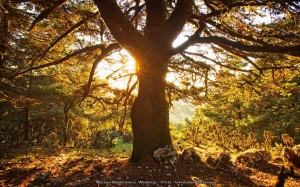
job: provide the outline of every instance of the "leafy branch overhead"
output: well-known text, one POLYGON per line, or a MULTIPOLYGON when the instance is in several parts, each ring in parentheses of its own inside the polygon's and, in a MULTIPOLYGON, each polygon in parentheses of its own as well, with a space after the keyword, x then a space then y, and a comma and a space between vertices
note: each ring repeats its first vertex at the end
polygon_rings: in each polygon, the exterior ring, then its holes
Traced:
MULTIPOLYGON (((249 57, 255 58, 259 57, 256 53, 269 53, 284 53, 293 56, 299 57, 299 36, 291 31, 285 32, 285 24, 292 24, 299 16, 299 4, 295 1, 287 1, 283 2, 271 1, 225 1, 202 1, 180 0, 174 7, 174 3, 164 3, 161 0, 156 3, 146 1, 145 4, 140 4, 140 1, 130 4, 119 5, 113 1, 95 1, 95 3, 101 11, 103 18, 111 20, 106 23, 113 35, 126 50, 131 51, 137 48, 142 48, 141 42, 147 38, 151 39, 151 35, 157 36, 153 33, 162 33, 160 45, 169 43, 175 39, 182 30, 175 30, 186 24, 190 31, 185 36, 189 38, 180 45, 163 52, 169 57, 183 52, 191 46, 202 44, 213 44, 228 52, 247 61, 259 71, 271 68, 257 65, 254 61, 249 59, 249 57), (277 22, 283 25, 275 28, 272 24, 259 23, 259 20, 266 12, 271 15, 279 13, 279 17, 264 18, 265 20, 272 19, 271 21, 277 22), (138 25, 142 27, 143 22, 137 22, 136 26, 133 25, 133 19, 142 20, 145 11, 148 12, 144 29, 140 31, 135 30, 138 25), (285 21, 280 21, 280 14, 286 14, 285 21), (170 11, 165 12, 165 6, 170 6, 170 11), (105 3, 109 3, 106 9, 105 3), (156 10, 152 14, 152 9, 156 10), (284 42, 288 40, 294 42, 284 42), (195 29, 195 32, 190 32, 195 29), (174 31, 170 33, 169 30, 174 31)), ((39 22, 44 20, 60 8, 65 9, 69 7, 67 1, 56 1, 45 8, 31 23, 30 30, 39 22)), ((83 19, 71 27, 58 37, 52 41, 50 45, 39 55, 42 57, 54 46, 65 37, 83 24, 87 23, 91 19, 98 15, 95 13, 83 19)), ((145 46, 143 54, 136 54, 142 58, 146 58, 149 48, 145 46)), ((218 64, 227 67, 223 62, 213 60, 218 64)), ((100 33, 104 31, 103 23, 100 19, 101 27, 100 33)), ((23 71, 22 74, 34 69, 31 68, 27 71, 23 71)), ((20 1, 13 1, 10 3, 17 3, 20 1)), ((36 2, 28 0, 23 2, 36 2)), ((240 69, 231 67, 236 70, 240 69)), ((39 66, 42 68, 46 66, 39 66)))
POLYGON ((32 23, 29 29, 27 30, 29 31, 33 29, 33 28, 36 24, 44 19, 46 19, 49 14, 51 13, 57 8, 61 6, 67 2, 67 0, 59 0, 61 1, 56 1, 54 4, 54 5, 49 8, 42 11, 35 19, 32 23))

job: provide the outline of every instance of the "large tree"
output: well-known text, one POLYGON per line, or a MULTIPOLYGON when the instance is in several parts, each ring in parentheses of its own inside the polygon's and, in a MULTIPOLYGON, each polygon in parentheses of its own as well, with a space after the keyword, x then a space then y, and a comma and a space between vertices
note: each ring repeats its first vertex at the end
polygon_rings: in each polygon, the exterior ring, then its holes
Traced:
MULTIPOLYGON (((281 53, 288 52, 292 54, 299 55, 299 40, 295 43, 282 40, 285 36, 284 34, 279 33, 277 37, 273 32, 270 36, 280 38, 281 42, 275 40, 269 41, 258 36, 270 35, 255 28, 255 23, 247 20, 254 16, 247 15, 255 12, 258 14, 263 11, 263 7, 270 11, 272 6, 278 11, 286 9, 287 12, 299 11, 299 3, 292 1, 288 2, 256 1, 202 1, 183 0, 173 1, 156 0, 158 1, 145 0, 144 5, 139 5, 140 1, 135 1, 135 7, 145 6, 145 12, 140 13, 146 15, 145 24, 138 27, 134 26, 122 11, 116 1, 106 0, 94 0, 99 10, 101 15, 112 34, 121 46, 127 50, 135 59, 137 64, 137 75, 139 82, 139 90, 131 111, 132 127, 134 135, 134 145, 131 159, 135 161, 149 154, 160 146, 171 144, 171 140, 169 128, 168 108, 165 91, 166 91, 166 76, 170 59, 173 55, 184 52, 191 45, 208 43, 215 44, 216 50, 224 49, 234 55, 238 56, 255 65, 249 58, 250 54, 246 52, 277 52, 281 53), (188 23, 193 25, 195 32, 190 35, 188 40, 176 48, 173 48, 172 44, 188 23), (224 20, 227 15, 232 21, 224 20), (243 8, 248 8, 248 10, 243 10, 243 8)), ((202 63, 199 63, 200 67, 206 66, 202 63)), ((183 55, 187 59, 193 60, 183 55)))
MULTIPOLYGON (((28 27, 31 32, 39 32, 35 27, 41 28, 42 24, 37 24, 43 20, 45 25, 49 19, 53 28, 39 33, 49 36, 49 46, 44 42, 36 57, 31 57, 28 68, 18 70, 15 74, 20 75, 36 69, 60 64, 76 56, 92 51, 92 57, 96 57, 91 69, 91 74, 85 89, 84 97, 88 96, 97 64, 113 51, 123 48, 136 60, 136 74, 138 81, 138 94, 131 109, 132 128, 134 136, 131 160, 136 161, 146 157, 159 147, 172 144, 169 127, 169 104, 171 100, 185 97, 204 98, 209 91, 208 84, 215 84, 208 72, 217 73, 219 69, 226 68, 233 72, 239 72, 252 75, 257 78, 269 69, 298 68, 300 52, 300 41, 298 24, 300 8, 299 1, 263 0, 144 0, 102 0, 86 1, 75 0, 71 1, 61 0, 51 2, 41 1, 12 0, 2 3, 3 10, 9 9, 11 4, 20 2, 19 8, 36 7, 30 11, 22 10, 32 19, 32 12, 40 12, 28 27), (166 78, 168 71, 175 72, 179 82, 167 83, 166 78), (86 42, 85 36, 92 36, 91 32, 102 44, 92 45, 86 42), (182 33, 188 39, 174 48, 173 43, 182 33), (280 58, 282 62, 288 59, 293 59, 284 64, 276 62, 270 64, 261 62, 272 62, 272 58, 280 58), (97 13, 93 4, 97 6, 100 14, 97 13), (64 16, 65 19, 58 19, 57 15, 64 16), (63 49, 56 46, 64 46, 64 42, 67 47, 63 49), (80 48, 71 53, 69 52, 76 47, 80 48), (50 34, 56 29, 57 34, 50 34), (272 52, 276 55, 268 55, 272 52), (100 48, 101 53, 97 52, 100 48)), ((5 69, 6 57, 3 52, 1 70, 5 69)), ((126 99, 133 89, 127 86, 126 99)), ((8 45, 9 40, 1 40, 2 44, 8 45)), ((7 76, 13 74, 9 72, 7 76)))
MULTIPOLYGON (((95 1, 107 26, 120 45, 126 49, 135 59, 137 64, 137 75, 139 82, 138 94, 133 104, 131 114, 133 135, 133 151, 131 159, 136 161, 145 156, 150 154, 159 147, 172 144, 169 127, 168 106, 165 93, 166 87, 166 76, 168 69, 168 64, 169 60, 172 55, 167 53, 172 49, 172 44, 181 32, 188 18, 189 13, 192 9, 192 1, 178 1, 177 6, 171 16, 167 20, 166 7, 166 1, 149 1, 146 2, 146 24, 142 32, 135 28, 125 16, 115 1, 95 1)), ((138 3, 136 6, 140 6, 138 3)))

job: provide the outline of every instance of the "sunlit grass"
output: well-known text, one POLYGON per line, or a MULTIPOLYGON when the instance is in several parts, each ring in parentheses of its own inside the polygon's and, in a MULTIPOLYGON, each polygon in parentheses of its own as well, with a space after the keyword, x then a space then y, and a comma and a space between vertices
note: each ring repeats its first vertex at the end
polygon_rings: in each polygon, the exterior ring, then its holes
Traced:
POLYGON ((132 143, 129 143, 125 142, 121 139, 117 139, 117 141, 116 146, 112 148, 112 154, 117 155, 115 156, 120 158, 124 157, 129 157, 131 153, 132 149, 132 143))

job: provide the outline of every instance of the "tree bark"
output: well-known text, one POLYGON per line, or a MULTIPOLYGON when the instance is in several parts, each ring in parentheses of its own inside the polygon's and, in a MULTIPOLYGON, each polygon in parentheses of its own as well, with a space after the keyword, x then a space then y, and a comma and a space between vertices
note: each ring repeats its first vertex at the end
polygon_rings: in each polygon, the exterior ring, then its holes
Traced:
POLYGON ((167 70, 166 66, 167 62, 167 58, 163 63, 161 60, 154 62, 145 63, 149 66, 140 67, 138 75, 139 81, 139 86, 138 95, 135 100, 132 107, 131 114, 133 137, 133 149, 131 157, 131 161, 138 161, 146 158, 147 156, 152 155, 153 151, 157 149, 166 145, 172 145, 172 144, 169 126, 169 108, 166 99, 165 91, 166 85, 166 76, 167 70), (153 64, 157 64, 156 68, 153 64))
POLYGON ((145 0, 147 14, 146 27, 143 33, 139 32, 129 21, 120 8, 115 0, 94 0, 105 23, 114 37, 121 46, 134 57, 136 61, 136 68, 139 84, 138 94, 132 106, 131 115, 133 135, 133 148, 131 161, 139 161, 153 154, 154 149, 172 144, 169 126, 169 110, 165 95, 166 83, 166 77, 168 61, 171 55, 164 55, 172 49, 172 44, 182 30, 189 16, 193 4, 193 0, 178 0, 175 9, 167 19, 166 14, 167 7, 164 0, 155 0, 157 1, 145 0))

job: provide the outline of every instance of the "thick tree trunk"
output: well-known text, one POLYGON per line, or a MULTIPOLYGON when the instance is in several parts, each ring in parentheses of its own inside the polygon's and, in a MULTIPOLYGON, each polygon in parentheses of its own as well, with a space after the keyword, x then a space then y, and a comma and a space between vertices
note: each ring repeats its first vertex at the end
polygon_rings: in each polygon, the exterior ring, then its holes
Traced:
MULTIPOLYGON (((172 49, 172 43, 182 31, 184 26, 190 15, 194 2, 191 0, 177 0, 175 9, 168 18, 166 14, 167 10, 166 4, 164 0, 158 0, 154 1, 148 0, 145 1, 147 18, 146 19, 146 27, 143 32, 139 32, 126 17, 124 13, 120 8, 117 1, 109 0, 94 0, 106 25, 109 29, 111 33, 121 46, 134 57, 137 62, 137 73, 139 81, 139 90, 138 95, 132 106, 131 115, 133 135, 133 150, 131 158, 132 161, 138 161, 150 154, 159 147, 172 144, 169 125, 168 107, 165 94, 166 82, 167 63, 172 54, 167 53, 172 49)), ((138 5, 140 1, 136 1, 138 5)))
POLYGON ((133 137, 133 149, 131 157, 131 161, 138 161, 145 158, 153 153, 157 148, 172 144, 169 126, 169 108, 166 99, 165 91, 166 85, 166 76, 167 68, 163 67, 166 63, 159 63, 146 63, 149 64, 159 64, 160 67, 148 66, 144 67, 140 66, 138 75, 139 81, 139 90, 138 95, 134 102, 132 107, 131 114, 133 137))

